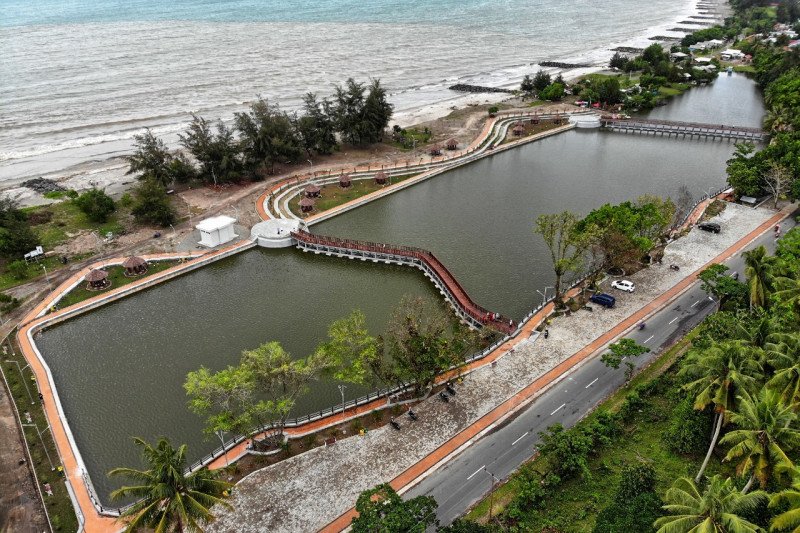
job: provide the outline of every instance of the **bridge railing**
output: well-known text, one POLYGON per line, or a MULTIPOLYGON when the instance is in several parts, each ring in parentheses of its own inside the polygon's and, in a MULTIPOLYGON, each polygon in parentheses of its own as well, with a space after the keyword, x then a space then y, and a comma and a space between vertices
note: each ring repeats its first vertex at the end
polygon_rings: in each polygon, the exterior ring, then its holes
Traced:
POLYGON ((421 248, 406 246, 377 243, 317 235, 301 230, 292 233, 292 237, 299 242, 342 249, 372 253, 410 257, 424 263, 441 281, 456 300, 461 309, 480 324, 493 327, 505 333, 509 333, 514 330, 513 321, 499 314, 490 312, 475 302, 471 298, 455 277, 434 254, 421 248))
POLYGON ((722 131, 728 131, 749 133, 762 135, 766 133, 761 128, 753 127, 718 124, 697 123, 693 122, 673 121, 657 119, 648 119, 635 117, 627 118, 601 117, 601 122, 605 123, 634 125, 638 124, 682 128, 693 128, 722 131))

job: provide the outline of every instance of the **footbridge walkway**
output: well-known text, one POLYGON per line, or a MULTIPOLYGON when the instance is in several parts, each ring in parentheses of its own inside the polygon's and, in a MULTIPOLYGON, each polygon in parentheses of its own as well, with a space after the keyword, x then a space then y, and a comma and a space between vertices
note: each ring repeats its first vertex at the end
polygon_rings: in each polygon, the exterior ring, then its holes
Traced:
POLYGON ((473 327, 479 328, 487 326, 498 330, 505 334, 512 334, 518 327, 512 320, 497 313, 490 312, 472 300, 454 276, 432 252, 420 248, 338 238, 318 235, 300 230, 291 233, 299 249, 325 255, 392 264, 412 266, 420 269, 436 286, 444 297, 460 317, 473 327))
POLYGON ((639 118, 621 118, 605 116, 600 118, 602 128, 614 131, 639 133, 683 136, 728 139, 759 142, 766 140, 767 134, 761 128, 687 122, 680 122, 639 118))

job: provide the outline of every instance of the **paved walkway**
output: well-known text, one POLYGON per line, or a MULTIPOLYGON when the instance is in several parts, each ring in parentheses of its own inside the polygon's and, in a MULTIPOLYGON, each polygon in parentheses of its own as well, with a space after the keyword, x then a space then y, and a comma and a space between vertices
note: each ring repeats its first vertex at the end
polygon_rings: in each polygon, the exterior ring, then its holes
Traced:
MULTIPOLYGON (((253 473, 240 482, 234 492, 235 512, 219 511, 220 519, 209 531, 305 531, 319 528, 334 518, 337 508, 345 512, 326 529, 334 532, 349 524, 354 512, 343 507, 354 502, 358 492, 387 479, 398 489, 407 485, 437 463, 540 393, 570 370, 591 356, 597 349, 628 329, 693 283, 697 270, 708 261, 717 261, 736 252, 756 235, 772 226, 782 214, 774 216, 731 205, 724 218, 746 217, 739 233, 732 229, 723 241, 703 232, 695 232, 675 244, 676 250, 670 260, 686 260, 681 273, 673 273, 665 266, 649 269, 641 274, 672 284, 668 292, 659 287, 657 299, 638 289, 634 307, 612 310, 601 315, 609 325, 603 326, 597 316, 588 325, 585 320, 560 319, 551 328, 551 342, 543 345, 528 338, 530 328, 518 337, 519 344, 513 357, 502 358, 496 369, 485 368, 471 375, 459 389, 455 402, 426 401, 417 408, 421 415, 419 422, 404 425, 400 434, 384 427, 365 436, 341 440, 333 447, 316 449, 253 473)), ((512 345, 508 343, 491 356, 496 359, 506 354, 512 345)), ((636 285, 647 285, 638 280, 636 285)))

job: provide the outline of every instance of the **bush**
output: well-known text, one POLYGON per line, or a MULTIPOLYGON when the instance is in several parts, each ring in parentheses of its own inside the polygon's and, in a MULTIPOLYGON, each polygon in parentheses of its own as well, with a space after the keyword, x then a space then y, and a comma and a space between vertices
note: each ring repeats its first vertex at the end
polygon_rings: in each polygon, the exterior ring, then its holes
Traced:
POLYGON ((117 203, 120 207, 127 208, 134 204, 132 203, 134 202, 133 198, 129 192, 125 192, 118 201, 117 203))
POLYGON ((591 434, 579 428, 565 430, 560 423, 549 427, 547 432, 539 433, 543 443, 540 449, 542 453, 548 455, 552 466, 556 474, 562 478, 567 478, 579 474, 583 477, 589 477, 588 456, 594 445, 594 440, 591 434))
POLYGON ((12 262, 8 264, 6 268, 8 272, 14 279, 19 280, 25 280, 28 276, 28 264, 23 260, 18 260, 12 262))
POLYGON ((542 100, 553 101, 557 101, 562 99, 565 93, 565 89, 563 84, 558 83, 554 83, 549 85, 539 93, 539 98, 542 100))
POLYGON ((693 398, 686 397, 673 409, 669 426, 663 436, 663 440, 669 449, 679 454, 691 454, 702 453, 708 445, 708 437, 711 433, 713 420, 709 409, 698 411, 693 408, 693 398))
POLYGON ((73 200, 78 207, 87 217, 91 221, 99 223, 103 223, 107 221, 109 217, 116 209, 113 199, 100 189, 92 188, 73 200))
POLYGON ((153 180, 144 180, 134 191, 136 198, 132 212, 137 221, 142 223, 155 224, 164 227, 169 226, 175 219, 175 214, 170 203, 169 198, 164 187, 153 180))
POLYGON ((648 463, 625 466, 621 472, 621 478, 612 503, 598 514, 593 533, 621 533, 653 531, 653 522, 664 513, 661 508, 663 503, 655 493, 656 472, 653 466, 648 463))
POLYGON ((0 293, 0 310, 3 313, 7 313, 14 309, 20 305, 20 300, 4 293, 0 293))
POLYGON ((500 108, 496 106, 492 106, 488 108, 488 112, 489 116, 494 116, 498 113, 499 109, 500 108))
POLYGON ((636 412, 643 408, 645 404, 645 400, 641 396, 638 391, 634 390, 627 395, 620 409, 620 415, 624 420, 628 420, 636 412))

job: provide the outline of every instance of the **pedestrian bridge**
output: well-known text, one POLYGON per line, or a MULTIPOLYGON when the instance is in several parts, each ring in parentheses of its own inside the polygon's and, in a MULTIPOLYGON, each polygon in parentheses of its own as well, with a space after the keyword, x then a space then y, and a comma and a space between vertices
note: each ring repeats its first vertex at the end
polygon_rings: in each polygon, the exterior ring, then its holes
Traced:
POLYGON ((316 235, 303 230, 295 230, 291 235, 299 249, 317 254, 391 264, 405 265, 419 268, 434 284, 459 317, 474 328, 491 327, 505 334, 512 334, 517 328, 517 324, 510 319, 499 314, 490 312, 473 301, 450 271, 429 251, 419 248, 361 241, 316 235))
POLYGON ((600 118, 601 127, 613 131, 672 136, 715 138, 757 142, 765 141, 768 134, 759 128, 713 124, 646 119, 642 118, 620 118, 604 116, 600 118))

